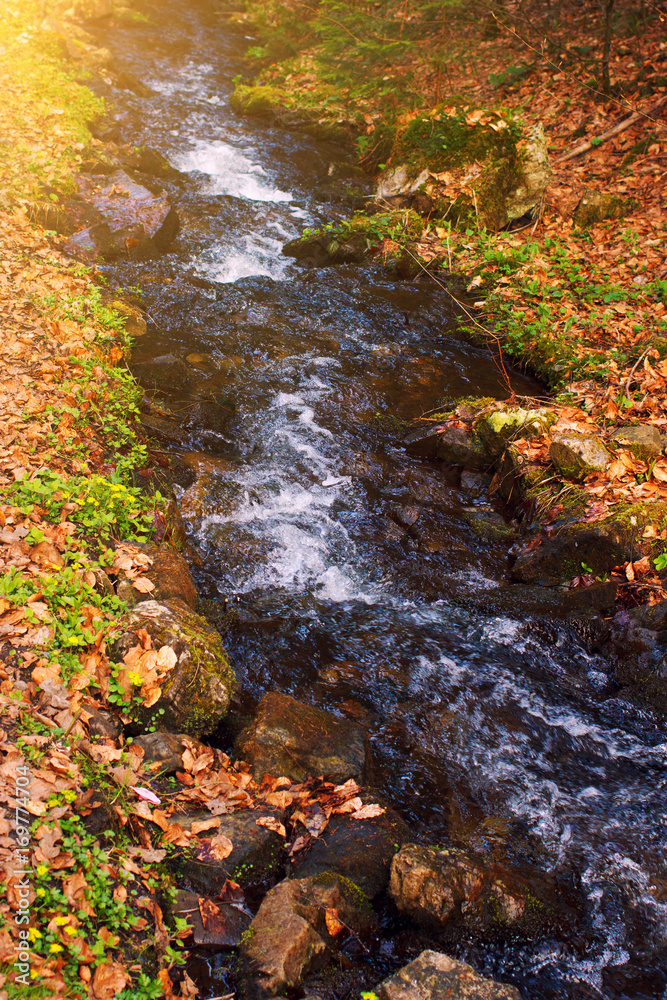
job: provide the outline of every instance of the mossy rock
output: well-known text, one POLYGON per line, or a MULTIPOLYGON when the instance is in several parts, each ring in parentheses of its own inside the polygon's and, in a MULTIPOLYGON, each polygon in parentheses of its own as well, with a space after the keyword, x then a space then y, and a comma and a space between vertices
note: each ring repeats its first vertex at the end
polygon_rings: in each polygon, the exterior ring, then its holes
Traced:
POLYGON ((159 698, 149 707, 139 704, 124 705, 124 710, 136 729, 144 732, 159 728, 200 738, 212 732, 227 712, 235 680, 219 635, 203 618, 187 609, 186 604, 174 600, 162 602, 146 601, 120 618, 109 642, 109 655, 112 663, 120 664, 120 670, 133 670, 123 659, 141 642, 142 635, 148 634, 153 649, 158 650, 167 645, 177 657, 172 667, 160 671, 157 682, 160 690, 159 698))
POLYGON ((229 99, 230 108, 237 113, 244 115, 259 115, 268 113, 284 107, 287 101, 287 94, 279 88, 268 86, 249 85, 238 83, 229 99))
MULTIPOLYGON (((644 529, 650 524, 654 526, 658 535, 667 525, 667 503, 636 503, 622 508, 604 520, 590 523, 570 523, 558 528, 554 538, 545 540, 537 547, 519 552, 512 570, 512 578, 520 582, 545 586, 557 586, 570 581, 575 577, 590 572, 597 576, 609 574, 615 566, 635 557, 643 538, 644 529)), ((662 548, 663 542, 657 543, 662 548)))
POLYGON ((397 245, 396 253, 383 262, 384 266, 396 267, 398 276, 402 276, 401 269, 411 272, 404 277, 412 277, 416 272, 407 267, 409 261, 421 272, 420 259, 413 245, 419 238, 424 228, 423 219, 413 210, 396 210, 391 212, 369 215, 362 213, 355 214, 349 221, 335 226, 327 225, 313 231, 307 231, 299 238, 285 244, 282 253, 310 266, 326 266, 340 264, 359 264, 378 257, 378 250, 384 239, 389 239, 397 245))
POLYGON ((606 220, 620 220, 637 208, 639 203, 634 199, 624 199, 618 196, 589 189, 586 189, 574 213, 573 219, 578 228, 586 228, 606 220))
POLYGON ((496 404, 495 408, 489 412, 483 412, 474 423, 474 430, 491 455, 499 456, 510 442, 519 439, 533 439, 546 434, 557 418, 557 413, 547 408, 529 410, 518 407, 496 404))
POLYGON ((336 142, 349 146, 351 142, 350 128, 322 104, 299 102, 295 92, 280 87, 267 85, 251 85, 238 83, 229 100, 230 106, 235 113, 246 116, 270 116, 277 124, 301 130, 321 140, 336 142))
POLYGON ((477 123, 470 124, 463 112, 443 113, 421 116, 413 120, 396 138, 391 158, 394 166, 384 174, 378 186, 377 197, 382 200, 413 195, 422 188, 429 199, 430 210, 461 228, 478 225, 497 231, 538 204, 551 176, 546 137, 541 125, 523 136, 518 125, 509 125, 492 111, 477 123))

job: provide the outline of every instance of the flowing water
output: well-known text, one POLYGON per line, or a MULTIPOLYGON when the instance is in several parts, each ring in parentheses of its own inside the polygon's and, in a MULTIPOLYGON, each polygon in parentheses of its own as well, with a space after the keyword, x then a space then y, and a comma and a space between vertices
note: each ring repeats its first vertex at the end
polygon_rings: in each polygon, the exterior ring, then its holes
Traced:
MULTIPOLYGON (((114 264, 107 273, 122 286, 139 286, 148 297, 152 331, 135 346, 135 363, 170 354, 184 359, 189 370, 175 379, 167 400, 183 414, 185 443, 177 450, 197 478, 181 495, 182 509, 202 561, 198 579, 206 595, 233 603, 227 640, 247 706, 273 688, 355 719, 370 731, 382 791, 425 841, 468 840, 485 849, 483 830, 501 830, 509 844, 580 886, 586 901, 585 927, 568 938, 529 946, 458 948, 480 971, 515 983, 526 997, 664 997, 667 944, 667 883, 664 848, 667 744, 664 729, 613 695, 606 664, 579 643, 557 600, 506 583, 508 543, 478 536, 471 514, 499 523, 483 478, 405 455, 397 422, 418 417, 444 395, 506 395, 490 355, 457 339, 450 299, 432 280, 396 284, 375 271, 353 268, 303 269, 281 254, 282 245, 309 224, 350 213, 341 196, 347 169, 342 152, 309 138, 234 116, 227 101, 246 41, 204 2, 172 1, 143 7, 155 24, 111 27, 104 39, 122 65, 155 91, 150 98, 112 90, 124 140, 158 147, 184 175, 169 185, 184 226, 170 253, 153 262, 114 264)), ((534 394, 536 384, 515 373, 514 390, 534 394)))

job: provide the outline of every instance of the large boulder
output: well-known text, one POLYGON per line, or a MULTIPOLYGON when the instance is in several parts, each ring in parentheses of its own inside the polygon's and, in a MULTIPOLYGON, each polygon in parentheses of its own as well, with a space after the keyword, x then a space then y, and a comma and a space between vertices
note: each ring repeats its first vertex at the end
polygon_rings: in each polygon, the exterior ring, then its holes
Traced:
POLYGON ((499 230, 513 219, 519 218, 539 204, 551 176, 546 137, 542 126, 538 125, 523 136, 494 112, 470 115, 460 109, 448 108, 434 114, 420 116, 412 120, 396 138, 391 156, 394 166, 381 177, 376 192, 376 198, 386 204, 405 204, 406 199, 426 196, 433 213, 461 225, 479 223, 492 230, 499 230))
POLYGON ((432 951, 424 951, 415 960, 381 983, 376 989, 379 1000, 521 1000, 521 996, 515 988, 480 976, 471 966, 453 959, 445 954, 432 951))
POLYGON ((319 777, 340 784, 351 778, 363 781, 370 769, 370 753, 368 739, 361 727, 350 721, 297 701, 289 696, 277 693, 269 693, 260 701, 255 719, 238 737, 235 746, 236 755, 250 764, 254 778, 259 781, 268 773, 277 776, 285 776, 296 782, 304 781, 308 776, 319 777))
POLYGON ((367 936, 374 925, 374 917, 369 902, 362 892, 347 880, 335 875, 321 875, 310 878, 282 881, 266 895, 240 949, 247 988, 243 995, 252 998, 268 997, 299 987, 308 973, 324 966, 337 950, 337 942, 350 932, 360 937, 367 936))
POLYGON ((204 619, 190 611, 179 601, 158 602, 151 600, 140 604, 120 618, 109 640, 109 651, 116 688, 122 690, 124 712, 141 729, 167 728, 172 731, 198 737, 212 732, 227 712, 234 683, 234 676, 218 633, 204 619))
POLYGON ((87 205, 86 218, 87 226, 68 240, 66 250, 71 254, 90 259, 100 256, 108 260, 130 256, 149 256, 166 249, 175 238, 180 228, 179 218, 166 193, 155 194, 133 180, 124 171, 118 170, 104 178, 82 174, 77 178, 78 196, 87 205))
POLYGON ((390 893, 400 911, 427 926, 446 929, 452 934, 462 930, 469 936, 484 940, 508 933, 530 937, 546 933, 563 920, 572 920, 573 912, 549 874, 524 864, 521 869, 486 860, 472 852, 453 848, 440 849, 407 844, 394 857, 391 870, 390 893))

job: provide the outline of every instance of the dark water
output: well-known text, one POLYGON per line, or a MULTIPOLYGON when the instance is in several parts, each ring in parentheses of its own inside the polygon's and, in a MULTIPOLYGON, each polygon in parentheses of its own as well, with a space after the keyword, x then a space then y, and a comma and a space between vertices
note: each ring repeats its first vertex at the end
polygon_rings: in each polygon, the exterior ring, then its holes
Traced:
MULTIPOLYGON (((483 830, 500 829, 507 844, 580 886, 586 900, 585 928, 564 941, 460 950, 480 971, 514 982, 526 997, 662 997, 666 986, 661 960, 667 949, 667 883, 664 848, 667 745, 664 730, 609 694, 605 663, 582 648, 555 599, 538 599, 506 584, 507 543, 480 538, 469 524, 471 512, 495 516, 483 480, 409 457, 400 446, 399 421, 418 417, 444 395, 506 395, 490 355, 457 340, 450 299, 432 281, 398 284, 359 269, 302 270, 280 254, 282 244, 306 225, 350 211, 340 198, 346 168, 341 152, 308 138, 235 117, 226 104, 246 41, 205 3, 171 2, 143 7, 158 26, 113 27, 104 38, 123 66, 156 91, 149 99, 112 91, 125 141, 151 144, 186 175, 169 186, 184 225, 170 254, 141 265, 122 262, 107 270, 114 281, 147 294, 153 331, 136 345, 135 362, 171 353, 186 360, 190 375, 168 395, 190 435, 180 454, 197 475, 180 500, 202 563, 199 582, 208 596, 231 599, 238 610, 227 640, 247 705, 275 688, 359 720, 371 734, 384 793, 426 841, 483 844, 483 830)), ((536 385, 518 374, 512 378, 517 393, 535 393, 536 385)))

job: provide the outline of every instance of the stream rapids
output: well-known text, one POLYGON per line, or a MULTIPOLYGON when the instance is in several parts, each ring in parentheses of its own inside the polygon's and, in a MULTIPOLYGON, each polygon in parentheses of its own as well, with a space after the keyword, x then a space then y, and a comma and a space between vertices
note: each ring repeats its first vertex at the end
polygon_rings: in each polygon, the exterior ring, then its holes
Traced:
MULTIPOLYGON (((226 641, 248 710, 272 688, 354 719, 368 729, 378 766, 378 785, 423 842, 438 843, 501 835, 580 887, 586 900, 585 930, 575 938, 501 947, 460 944, 457 955, 485 974, 514 983, 527 1000, 535 998, 661 998, 667 995, 666 735, 656 721, 609 694, 608 664, 589 652, 553 596, 532 594, 506 581, 508 543, 478 537, 469 515, 496 516, 484 477, 407 456, 394 427, 427 411, 442 397, 507 395, 489 353, 458 340, 450 300, 433 282, 395 283, 376 271, 347 267, 305 270, 281 254, 282 245, 307 226, 351 213, 340 195, 348 167, 340 149, 232 113, 227 103, 247 40, 223 22, 206 0, 142 4, 152 23, 107 28, 102 39, 118 63, 154 92, 146 98, 108 86, 123 141, 150 145, 166 155, 182 176, 166 185, 181 216, 182 230, 170 252, 156 260, 103 265, 111 282, 143 291, 151 320, 148 335, 135 343, 133 364, 172 354, 185 360, 189 377, 165 394, 169 405, 186 414, 187 441, 175 451, 197 478, 179 496, 192 542, 202 558, 197 581, 204 596, 233 604, 234 620, 226 641), (229 415, 222 425, 204 418, 211 403, 229 415)), ((389 931, 376 956, 380 968, 395 969, 403 958, 389 931)), ((535 383, 515 372, 512 385, 518 393, 538 393, 535 383)), ((212 967, 202 996, 224 992, 212 967)))

